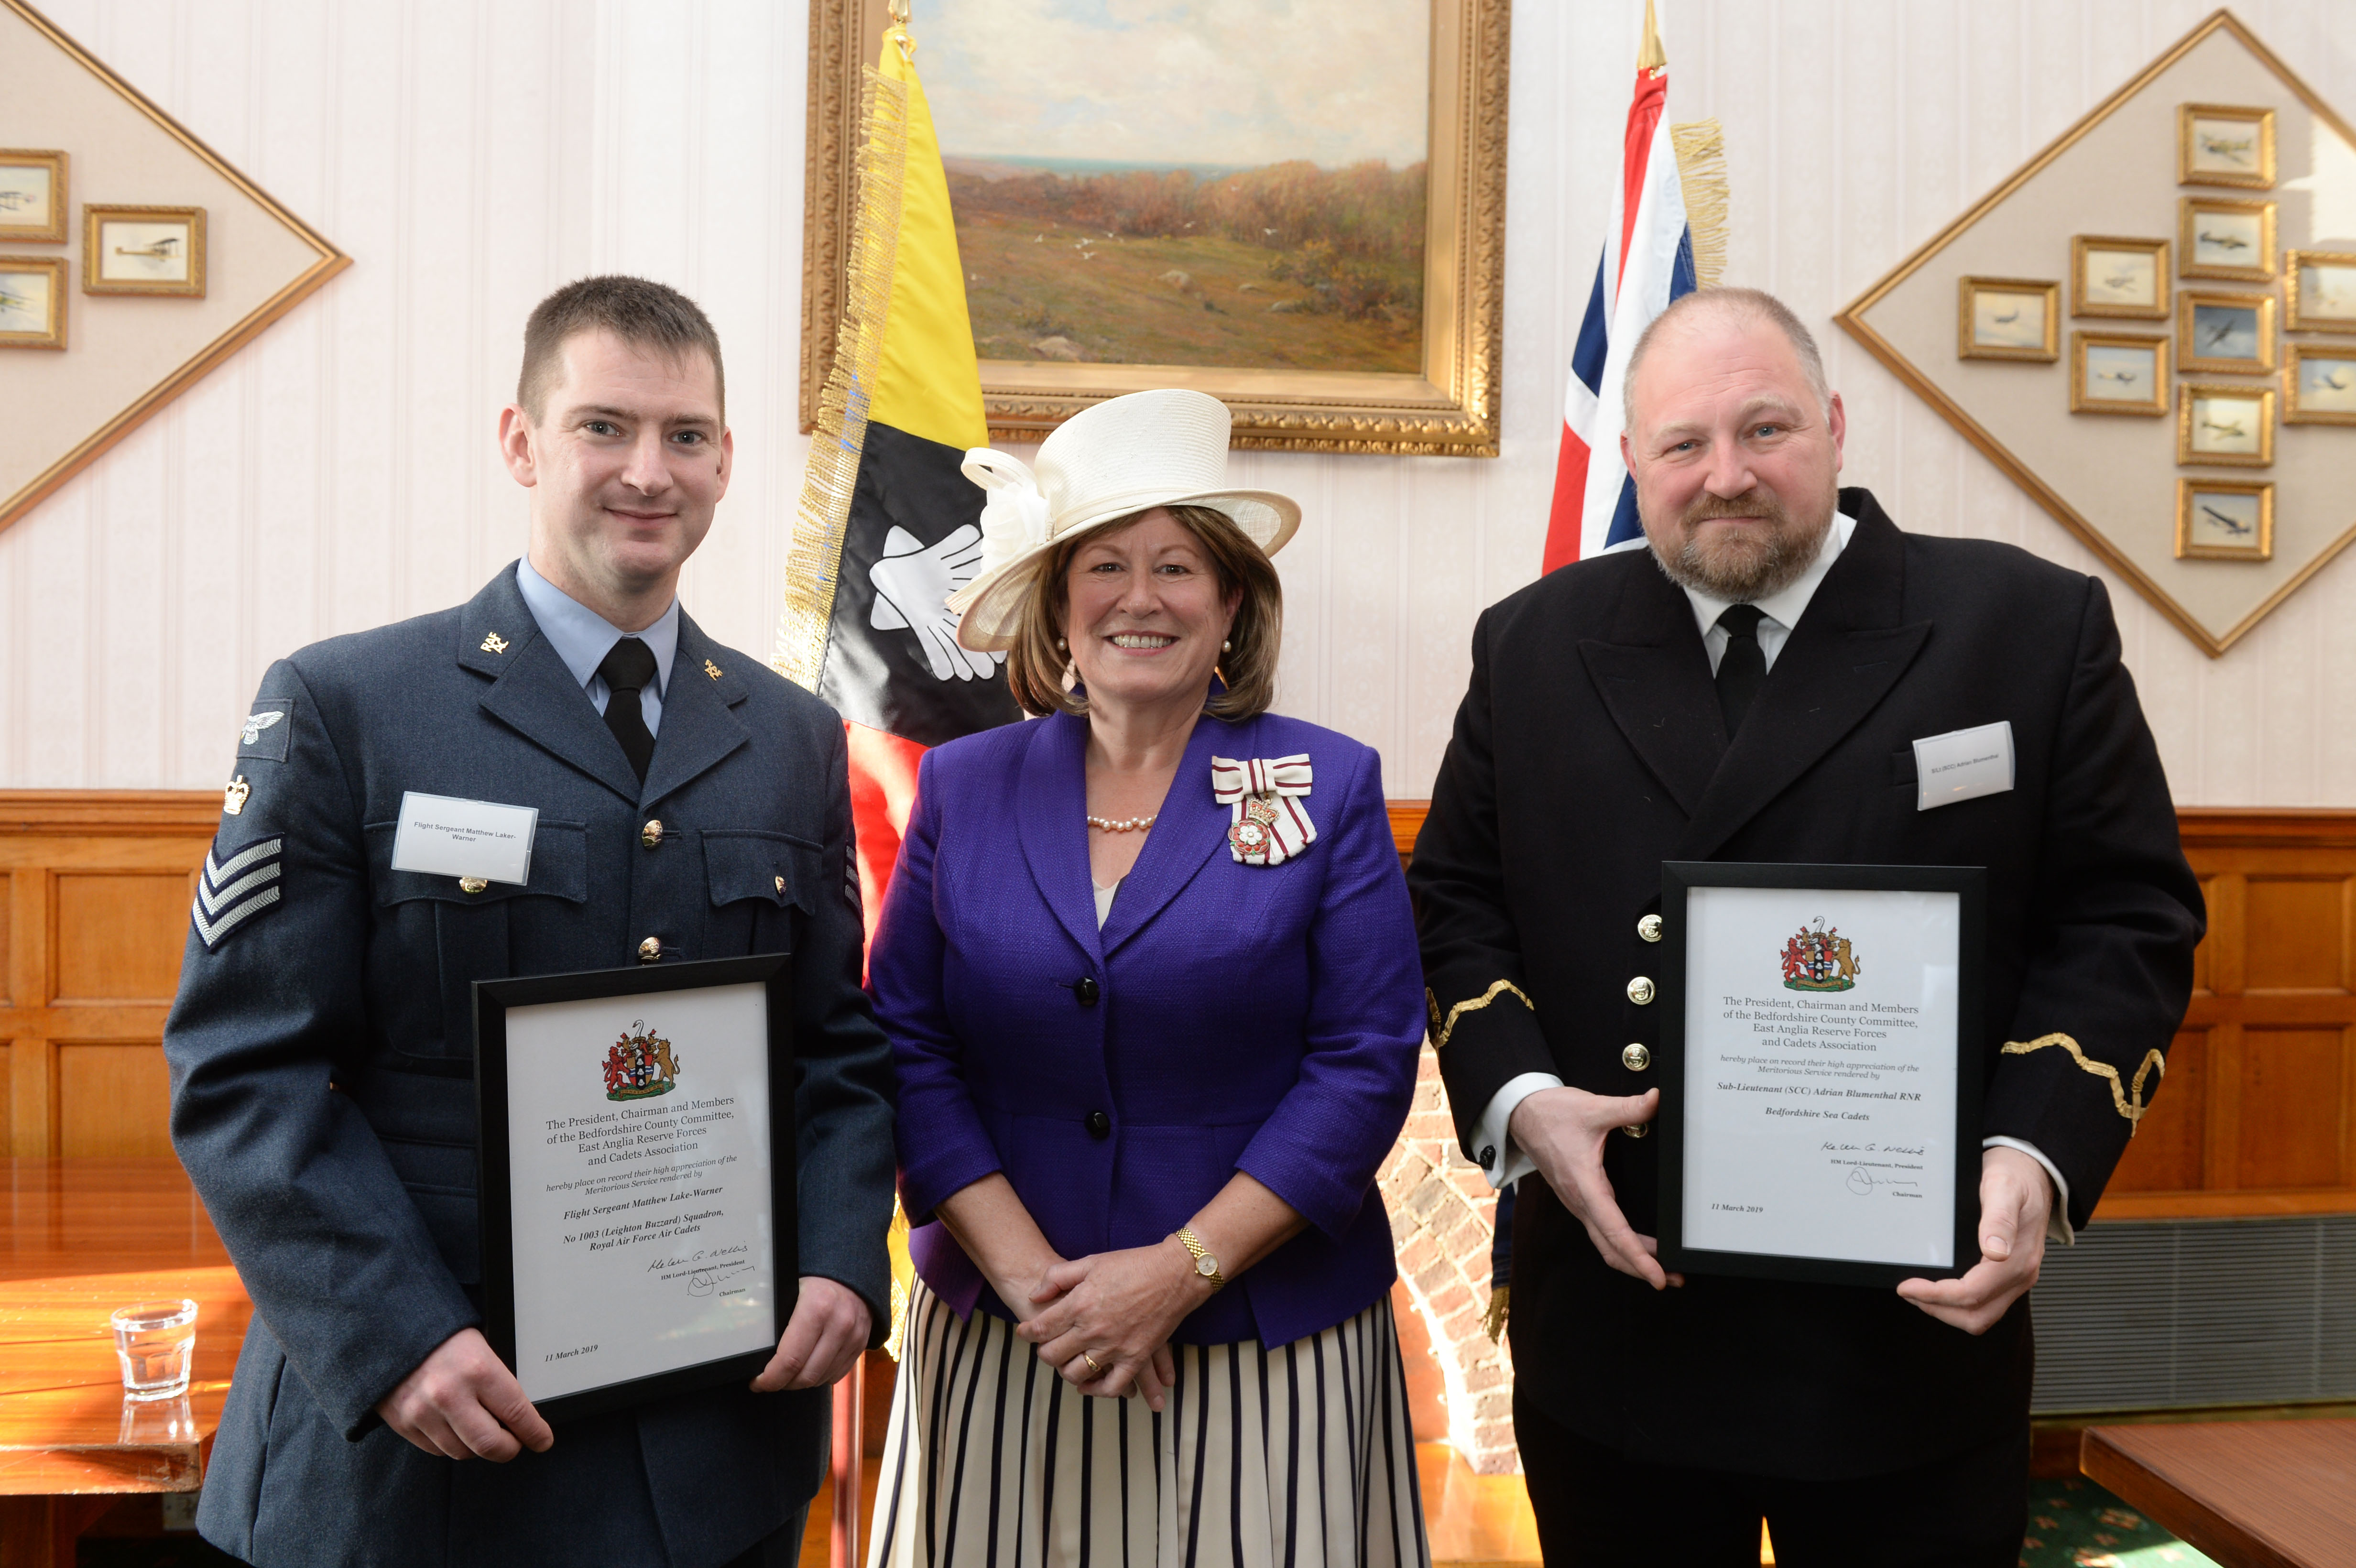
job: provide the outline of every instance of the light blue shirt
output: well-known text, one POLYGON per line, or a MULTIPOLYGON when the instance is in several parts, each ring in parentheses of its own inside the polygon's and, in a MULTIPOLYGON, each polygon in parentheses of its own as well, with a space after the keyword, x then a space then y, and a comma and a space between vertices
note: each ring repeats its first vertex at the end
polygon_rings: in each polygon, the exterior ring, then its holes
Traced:
POLYGON ((586 692, 601 718, 607 709, 612 691, 596 671, 615 645, 626 636, 637 635, 653 654, 657 667, 656 681, 640 692, 641 711, 649 734, 659 734, 663 700, 677 647, 680 608, 676 596, 655 624, 636 634, 624 632, 556 587, 534 570, 527 557, 517 561, 517 585, 542 635, 586 692))

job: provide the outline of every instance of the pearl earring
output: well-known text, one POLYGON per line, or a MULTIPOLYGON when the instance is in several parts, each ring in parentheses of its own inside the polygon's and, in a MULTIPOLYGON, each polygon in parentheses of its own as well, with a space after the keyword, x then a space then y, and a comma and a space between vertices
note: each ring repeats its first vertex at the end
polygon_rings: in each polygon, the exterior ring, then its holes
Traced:
POLYGON ((1059 637, 1055 645, 1059 652, 1068 652, 1067 645, 1064 638, 1059 637))
POLYGON ((1222 652, 1228 652, 1232 651, 1232 645, 1230 640, 1223 640, 1222 646, 1222 652))

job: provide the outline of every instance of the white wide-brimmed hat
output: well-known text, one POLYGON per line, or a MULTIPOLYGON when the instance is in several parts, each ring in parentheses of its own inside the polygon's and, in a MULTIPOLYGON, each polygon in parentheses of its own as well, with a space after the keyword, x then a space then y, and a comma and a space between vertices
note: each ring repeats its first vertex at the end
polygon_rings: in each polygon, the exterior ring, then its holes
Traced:
POLYGON ((1041 443, 1034 470, 1011 455, 985 447, 968 450, 961 472, 988 493, 980 520, 984 556, 979 574, 946 602, 961 615, 957 641, 969 650, 996 653, 1012 645, 1033 580, 1051 545, 1156 507, 1193 505, 1223 512, 1263 551, 1273 556, 1298 528, 1299 504, 1279 493, 1229 488, 1225 482, 1232 415, 1219 400, 1192 389, 1157 389, 1127 394, 1090 407, 1060 425, 1041 443))

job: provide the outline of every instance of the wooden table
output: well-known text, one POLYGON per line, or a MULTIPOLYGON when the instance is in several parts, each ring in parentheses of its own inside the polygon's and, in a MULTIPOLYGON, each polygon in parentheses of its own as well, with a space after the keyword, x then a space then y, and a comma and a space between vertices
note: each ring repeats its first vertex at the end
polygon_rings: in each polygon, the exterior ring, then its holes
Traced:
POLYGON ((2084 1474, 2228 1568, 2356 1568, 2356 1420, 2284 1420, 2090 1427, 2083 1435, 2080 1466, 2084 1474))
POLYGON ((72 1539, 122 1493, 195 1491, 252 1308, 178 1162, 166 1158, 0 1158, 0 1558, 40 1568, 73 1562, 72 1539), (134 1406, 124 1402, 108 1315, 116 1307, 144 1300, 186 1296, 200 1304, 190 1391, 184 1399, 134 1406))

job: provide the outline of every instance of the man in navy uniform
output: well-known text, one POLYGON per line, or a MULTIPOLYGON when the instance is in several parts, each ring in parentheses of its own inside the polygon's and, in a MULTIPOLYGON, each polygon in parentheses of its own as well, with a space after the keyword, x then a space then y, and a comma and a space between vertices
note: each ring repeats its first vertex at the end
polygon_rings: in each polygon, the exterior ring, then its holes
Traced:
POLYGON ((727 487, 732 453, 717 335, 696 304, 661 284, 610 276, 569 284, 534 310, 516 401, 500 418, 502 456, 530 498, 530 552, 461 607, 303 649, 269 669, 246 723, 194 911, 180 992, 166 1029, 175 1143, 255 1303, 198 1517, 205 1537, 254 1564, 790 1564, 827 1458, 828 1392, 886 1324, 893 1169, 889 1052, 860 991, 862 939, 842 729, 834 712, 747 655, 714 643, 680 608, 676 583, 727 487), (798 1134, 799 1296, 772 1362, 752 1384, 680 1395, 550 1429, 481 1334, 471 983, 483 979, 790 951, 798 1134), (394 832, 408 793, 537 807, 537 830, 519 886, 392 868, 394 832))
POLYGON ((2086 1222, 2143 1110, 2186 1006, 2204 911, 2101 581, 1996 543, 1902 534, 1867 490, 1837 488, 1845 419, 1805 326, 1771 295, 1729 288, 1687 295, 1656 319, 1630 357, 1623 443, 1649 547, 1563 568, 1486 611, 1474 635, 1472 674, 1411 865, 1436 1051, 1468 1157, 1519 1189, 1511 1246, 1515 1426, 1547 1563, 1755 1563, 1763 1515, 1783 1563, 2013 1564, 2025 1526, 2032 1343, 2028 1299, 2047 1241, 2086 1222), (1891 1290, 1665 1273, 1656 1256, 1655 1090, 1664 859, 1986 867, 1986 1039, 1971 1042, 1984 1083, 1978 1258, 1955 1280, 1912 1279, 1891 1290), (1920 789, 1915 742, 2003 725, 2001 778, 1941 798, 1920 789))

